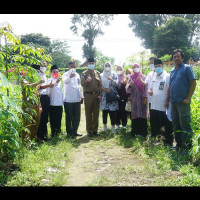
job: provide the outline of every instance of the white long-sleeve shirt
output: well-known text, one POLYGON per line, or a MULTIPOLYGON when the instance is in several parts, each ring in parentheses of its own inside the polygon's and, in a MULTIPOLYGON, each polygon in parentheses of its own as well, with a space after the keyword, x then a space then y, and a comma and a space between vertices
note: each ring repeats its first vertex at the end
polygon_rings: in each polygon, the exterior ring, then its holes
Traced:
POLYGON ((64 102, 80 102, 82 97, 83 97, 81 86, 81 84, 80 75, 77 73, 74 74, 76 75, 72 78, 70 78, 71 72, 70 70, 63 74, 62 78, 64 85, 64 102))
POLYGON ((56 79, 52 77, 51 77, 48 81, 49 84, 52 80, 53 85, 54 84, 56 85, 52 88, 49 88, 50 104, 52 106, 62 106, 63 104, 63 99, 62 84, 60 80, 59 83, 56 84, 56 80, 58 79, 56 79))
MULTIPOLYGON (((46 74, 41 72, 40 72, 37 74, 41 77, 40 78, 44 80, 45 82, 40 85, 42 86, 48 84, 47 77, 46 79, 46 74)), ((40 96, 41 95, 49 95, 49 88, 44 88, 46 89, 39 89, 40 96)))

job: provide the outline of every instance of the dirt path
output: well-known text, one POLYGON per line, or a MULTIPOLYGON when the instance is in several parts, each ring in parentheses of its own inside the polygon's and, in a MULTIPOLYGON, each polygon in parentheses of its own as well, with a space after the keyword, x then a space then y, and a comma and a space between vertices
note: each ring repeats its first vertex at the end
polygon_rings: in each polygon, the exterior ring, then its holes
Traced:
POLYGON ((65 186, 116 186, 151 185, 151 179, 147 178, 140 173, 144 173, 144 160, 140 159, 137 154, 135 155, 128 149, 118 145, 116 145, 114 137, 108 140, 100 141, 93 139, 88 138, 86 135, 78 139, 79 146, 77 148, 72 157, 72 161, 69 169, 69 173, 68 182, 65 186))
MULTIPOLYGON (((131 148, 126 148, 123 146, 118 144, 115 136, 110 137, 106 137, 98 136, 93 138, 89 138, 86 134, 85 127, 85 114, 84 108, 82 108, 81 119, 79 130, 83 135, 83 136, 76 139, 77 146, 74 153, 72 155, 68 167, 69 169, 69 173, 67 181, 63 186, 155 186, 159 186, 165 183, 165 182, 170 176, 174 176, 176 178, 179 174, 173 171, 158 175, 160 173, 156 173, 156 163, 149 163, 148 159, 145 159, 145 155, 141 156, 140 154, 133 152, 131 148)), ((99 132, 102 125, 100 121, 99 132)), ((105 134, 107 133, 100 132, 100 134, 105 134)), ((101 121, 101 115, 100 118, 101 121)))

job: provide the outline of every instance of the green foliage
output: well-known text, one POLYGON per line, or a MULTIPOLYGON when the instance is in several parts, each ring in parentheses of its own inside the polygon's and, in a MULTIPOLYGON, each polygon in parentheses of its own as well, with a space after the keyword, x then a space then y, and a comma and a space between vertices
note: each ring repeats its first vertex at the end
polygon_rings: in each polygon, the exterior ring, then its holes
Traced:
POLYGON ((102 28, 103 25, 109 25, 109 21, 112 20, 114 15, 112 14, 74 14, 74 15, 71 20, 72 24, 73 25, 69 28, 77 35, 80 34, 80 30, 82 31, 81 35, 86 41, 86 42, 83 46, 83 57, 87 58, 86 59, 92 56, 94 56, 95 51, 94 46, 93 48, 95 38, 101 35, 103 35, 102 28))
POLYGON ((200 157, 200 81, 197 81, 197 85, 193 96, 192 98, 191 107, 192 125, 193 131, 194 131, 193 142, 193 146, 192 151, 191 151, 193 155, 195 160, 198 160, 200 157))
POLYGON ((37 34, 33 33, 29 34, 27 34, 22 36, 21 41, 22 44, 25 44, 31 46, 35 48, 43 48, 47 54, 48 53, 52 58, 52 62, 51 63, 52 65, 56 65, 59 67, 65 67, 71 60, 71 56, 69 56, 70 50, 69 52, 69 47, 66 41, 53 40, 51 43, 51 41, 48 37, 38 33, 37 34))
MULTIPOLYGON (((51 61, 51 57, 45 54, 44 50, 41 48, 35 48, 21 43, 21 42, 17 36, 12 33, 12 27, 8 24, 3 24, 0 28, 0 37, 5 40, 5 45, 0 45, 0 87, 0 125, 0 151, 1 159, 5 156, 9 156, 13 157, 16 156, 16 152, 20 145, 20 141, 19 134, 23 129, 27 130, 27 128, 22 126, 22 116, 26 118, 31 120, 31 116, 24 113, 21 108, 22 101, 21 98, 21 86, 17 84, 14 84, 13 79, 20 83, 23 77, 28 82, 39 82, 39 78, 37 74, 36 70, 30 67, 31 64, 40 64, 42 59, 43 60, 51 61), (22 76, 25 72, 26 76, 22 76)), ((31 100, 38 102, 36 98, 33 94, 33 91, 30 87, 30 89, 25 91, 31 100)), ((36 111, 30 110, 34 113, 36 111)))
POLYGON ((53 60, 52 63, 52 65, 57 65, 59 67, 66 67, 71 60, 72 59, 70 55, 69 57, 70 50, 69 52, 69 47, 67 43, 68 42, 63 42, 58 40, 54 40, 51 45, 51 47, 52 49, 50 54, 53 60))
POLYGON ((49 38, 46 36, 44 36, 40 33, 29 33, 31 34, 26 34, 21 36, 21 42, 22 44, 26 44, 30 46, 34 46, 36 48, 41 47, 47 51, 47 52, 51 52, 51 46, 50 48, 51 43, 50 38, 49 38))
POLYGON ((193 66, 193 71, 197 80, 199 80, 200 78, 200 66, 195 66, 194 68, 193 66))
POLYGON ((172 54, 171 50, 175 48, 181 48, 187 52, 184 53, 189 55, 186 55, 186 59, 189 59, 192 52, 192 60, 199 59, 199 53, 196 51, 200 52, 199 47, 198 37, 195 37, 199 34, 200 28, 200 14, 130 14, 129 17, 131 21, 129 27, 133 29, 134 34, 142 40, 142 45, 146 48, 151 50, 156 53, 157 57, 160 57, 166 54, 172 54), (192 49, 189 52, 188 49, 192 49), (196 57, 198 53, 198 58, 196 57))
POLYGON ((179 17, 174 17, 170 19, 169 19, 164 26, 161 26, 156 29, 153 36, 154 42, 153 49, 153 53, 154 53, 159 57, 160 57, 166 54, 171 54, 171 52, 175 49, 180 49, 178 48, 185 49, 188 47, 189 43, 189 34, 190 34, 192 30, 192 26, 189 20, 179 17))

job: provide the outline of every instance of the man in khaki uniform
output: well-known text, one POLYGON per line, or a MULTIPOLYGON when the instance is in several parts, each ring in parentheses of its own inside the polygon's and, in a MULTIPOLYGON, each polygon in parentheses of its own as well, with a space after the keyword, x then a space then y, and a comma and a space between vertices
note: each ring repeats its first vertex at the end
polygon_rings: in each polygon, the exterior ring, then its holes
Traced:
POLYGON ((89 137, 92 137, 93 135, 97 135, 98 127, 99 112, 100 102, 102 98, 102 82, 100 76, 100 72, 96 70, 94 70, 95 66, 95 62, 94 58, 89 58, 88 61, 87 66, 88 64, 88 69, 84 71, 81 75, 81 84, 83 88, 84 94, 85 113, 86 117, 86 129, 89 137))

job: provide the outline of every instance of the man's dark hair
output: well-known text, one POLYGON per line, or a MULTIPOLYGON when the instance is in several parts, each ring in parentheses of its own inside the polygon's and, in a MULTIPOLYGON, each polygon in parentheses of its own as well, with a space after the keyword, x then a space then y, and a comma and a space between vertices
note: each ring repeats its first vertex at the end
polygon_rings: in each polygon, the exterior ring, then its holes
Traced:
POLYGON ((52 70, 57 69, 59 70, 60 69, 56 66, 58 65, 55 65, 51 66, 51 73, 52 71, 52 70))
POLYGON ((71 61, 70 61, 68 65, 68 66, 72 64, 77 64, 75 62, 71 61))
POLYGON ((157 57, 154 61, 154 65, 158 65, 159 64, 163 65, 163 63, 161 59, 157 59, 157 57))
POLYGON ((89 58, 88 57, 87 62, 95 62, 97 61, 93 58, 89 58))
POLYGON ((31 67, 37 70, 40 70, 40 65, 34 64, 32 64, 31 67))
POLYGON ((150 57, 149 60, 153 60, 157 59, 157 57, 150 57))
POLYGON ((182 58, 184 58, 184 54, 182 50, 181 49, 177 49, 173 51, 172 54, 172 58, 173 60, 173 55, 178 52, 180 52, 182 58))

